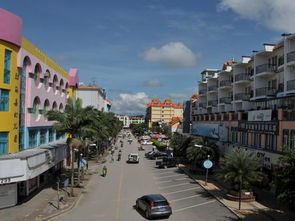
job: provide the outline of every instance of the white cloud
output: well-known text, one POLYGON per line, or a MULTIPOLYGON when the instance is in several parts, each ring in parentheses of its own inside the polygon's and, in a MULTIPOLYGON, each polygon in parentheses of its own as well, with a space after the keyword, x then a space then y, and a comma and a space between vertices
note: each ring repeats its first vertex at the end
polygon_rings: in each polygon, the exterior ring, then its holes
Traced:
POLYGON ((119 94, 119 96, 112 100, 112 110, 114 113, 123 114, 135 115, 138 114, 145 114, 146 106, 147 102, 148 104, 149 99, 147 94, 143 92, 139 92, 134 94, 124 93, 119 94))
POLYGON ((153 62, 158 62, 171 67, 190 67, 195 66, 197 62, 198 56, 189 49, 186 45, 181 42, 171 42, 165 45, 164 45, 158 49, 156 48, 152 48, 144 52, 144 58, 146 61, 153 62))
POLYGON ((283 32, 295 32, 295 21, 294 17, 295 11, 295 0, 221 0, 218 6, 218 10, 231 10, 241 16, 241 18, 255 21, 273 30, 283 32))
POLYGON ((151 79, 153 80, 148 80, 144 81, 144 86, 149 87, 156 88, 161 87, 163 86, 162 81, 161 81, 158 79, 151 79))

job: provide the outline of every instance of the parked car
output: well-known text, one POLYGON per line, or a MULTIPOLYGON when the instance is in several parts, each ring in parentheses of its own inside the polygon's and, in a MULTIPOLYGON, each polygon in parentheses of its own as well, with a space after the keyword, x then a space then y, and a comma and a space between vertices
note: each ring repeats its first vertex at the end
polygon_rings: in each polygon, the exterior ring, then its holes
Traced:
POLYGON ((139 157, 138 153, 130 153, 128 156, 127 163, 139 163, 139 157))
POLYGON ((147 158, 149 158, 149 155, 153 154, 155 151, 152 150, 147 152, 146 151, 145 156, 147 158))
POLYGON ((164 157, 168 157, 168 154, 165 152, 156 151, 154 152, 148 155, 150 156, 146 157, 151 160, 160 159, 164 157))
POLYGON ((141 197, 136 200, 136 204, 135 206, 138 211, 140 210, 143 212, 144 212, 146 218, 148 219, 154 217, 152 218, 161 217, 166 217, 168 218, 172 213, 172 209, 169 202, 165 197, 160 194, 152 194, 148 195, 145 195, 141 197))
POLYGON ((157 161, 156 163, 156 167, 157 166, 160 168, 162 168, 175 167, 177 163, 176 159, 173 157, 163 157, 161 161, 157 161))
POLYGON ((152 141, 144 140, 140 143, 143 145, 152 145, 154 143, 152 141))

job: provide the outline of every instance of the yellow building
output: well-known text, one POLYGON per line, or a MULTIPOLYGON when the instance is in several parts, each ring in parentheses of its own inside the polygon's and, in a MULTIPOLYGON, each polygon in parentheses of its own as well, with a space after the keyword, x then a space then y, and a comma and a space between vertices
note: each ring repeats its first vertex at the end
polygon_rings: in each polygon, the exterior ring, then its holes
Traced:
POLYGON ((11 43, 5 42, 7 41, 0 40, 0 120, 0 154, 7 153, 13 153, 18 151, 19 144, 19 140, 18 136, 19 132, 19 86, 20 82, 19 78, 19 74, 16 62, 17 62, 17 56, 19 49, 19 47, 11 43))
POLYGON ((173 104, 171 99, 166 99, 162 102, 156 97, 154 97, 151 101, 151 102, 147 104, 146 115, 146 122, 148 123, 149 127, 151 127, 153 122, 162 122, 167 124, 171 122, 173 116, 174 117, 183 117, 183 105, 173 104))

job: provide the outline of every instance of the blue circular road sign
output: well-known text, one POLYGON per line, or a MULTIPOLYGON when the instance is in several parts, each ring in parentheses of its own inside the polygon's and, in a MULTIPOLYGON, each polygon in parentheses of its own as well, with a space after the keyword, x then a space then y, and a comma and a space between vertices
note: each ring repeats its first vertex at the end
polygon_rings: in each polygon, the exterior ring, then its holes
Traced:
POLYGON ((203 163, 204 168, 209 169, 213 166, 213 164, 211 160, 205 160, 203 163))

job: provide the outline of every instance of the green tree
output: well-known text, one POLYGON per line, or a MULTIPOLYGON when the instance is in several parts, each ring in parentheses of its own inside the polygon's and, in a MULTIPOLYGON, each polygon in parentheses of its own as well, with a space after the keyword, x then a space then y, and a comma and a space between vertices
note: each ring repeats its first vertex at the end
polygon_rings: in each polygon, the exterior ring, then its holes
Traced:
MULTIPOLYGON (((252 185, 256 183, 261 182, 265 176, 262 172, 258 170, 262 167, 261 163, 252 155, 254 154, 247 151, 241 150, 236 150, 226 154, 224 158, 222 158, 220 164, 221 170, 219 171, 217 176, 222 180, 229 183, 231 185, 231 189, 239 191, 240 197, 241 200, 241 192, 243 190, 251 190, 252 185)), ((239 199, 239 210, 241 205, 241 201, 239 199)))
POLYGON ((199 167, 202 167, 202 163, 207 159, 209 154, 211 159, 214 157, 214 152, 212 148, 206 146, 198 145, 193 142, 192 141, 186 151, 186 156, 190 163, 199 167))
POLYGON ((55 110, 52 110, 47 113, 47 117, 49 121, 56 121, 54 125, 55 130, 60 133, 68 135, 67 143, 71 149, 72 158, 71 163, 72 168, 71 173, 71 194, 73 197, 74 193, 73 189, 74 183, 74 149, 77 148, 79 149, 82 145, 77 141, 81 138, 81 134, 89 129, 89 125, 91 124, 91 120, 93 115, 93 108, 89 107, 84 109, 82 106, 82 100, 80 99, 69 98, 66 106, 64 112, 59 111, 55 110))
POLYGON ((141 123, 139 124, 132 124, 130 125, 130 129, 131 129, 133 134, 138 134, 140 136, 144 135, 144 132, 148 131, 148 127, 146 123, 141 123))
POLYGON ((280 168, 277 170, 275 178, 276 191, 276 195, 277 199, 289 206, 290 208, 294 209, 295 207, 295 150, 290 148, 286 148, 283 150, 287 153, 279 158, 279 162, 280 168))

